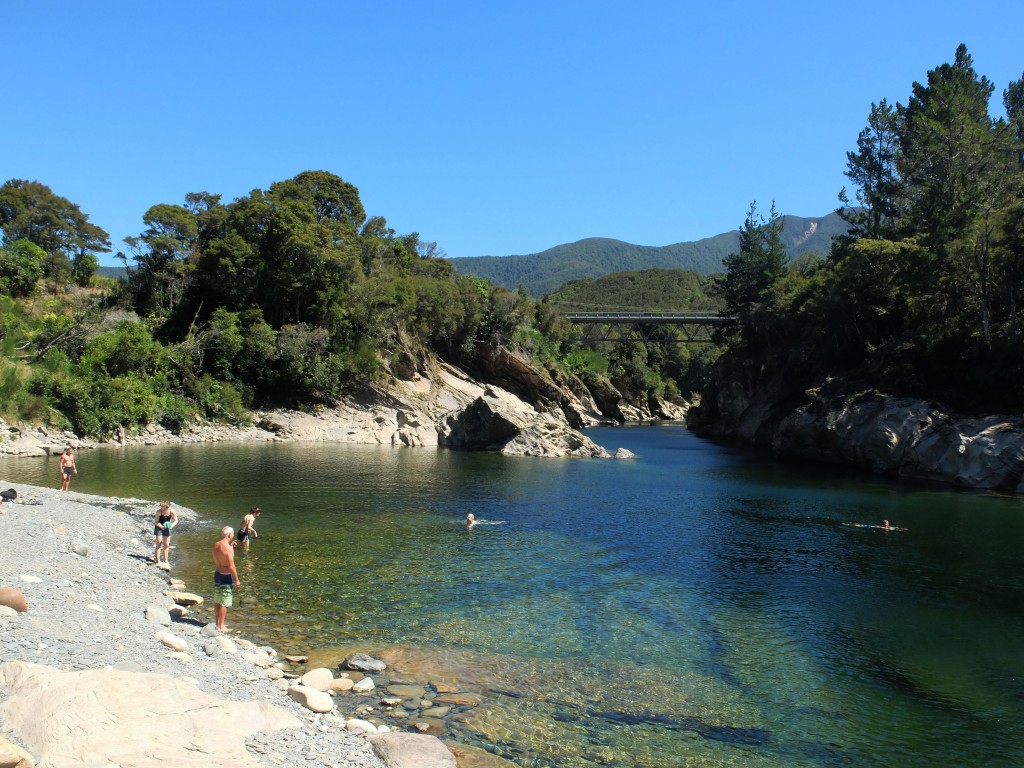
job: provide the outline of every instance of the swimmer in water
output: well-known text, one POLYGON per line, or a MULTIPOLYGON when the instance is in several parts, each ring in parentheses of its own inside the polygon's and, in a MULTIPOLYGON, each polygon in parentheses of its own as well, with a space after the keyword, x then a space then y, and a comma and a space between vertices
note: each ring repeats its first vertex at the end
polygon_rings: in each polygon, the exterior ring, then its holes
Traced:
POLYGON ((475 518, 474 513, 468 513, 466 520, 468 528, 471 528, 476 525, 478 521, 475 518))
POLYGON ((890 520, 883 520, 883 523, 881 527, 884 530, 893 530, 893 525, 892 527, 889 521, 890 520))

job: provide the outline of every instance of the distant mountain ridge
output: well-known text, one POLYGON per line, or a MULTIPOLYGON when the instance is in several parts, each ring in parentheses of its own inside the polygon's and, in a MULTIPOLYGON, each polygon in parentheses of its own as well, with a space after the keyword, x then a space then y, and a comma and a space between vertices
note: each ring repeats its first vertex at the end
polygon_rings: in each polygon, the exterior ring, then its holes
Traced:
MULTIPOLYGON (((574 243, 559 245, 539 253, 524 255, 467 257, 450 259, 459 273, 478 276, 513 290, 522 284, 532 296, 541 297, 574 280, 598 278, 615 272, 636 271, 655 268, 691 270, 703 275, 724 271, 723 258, 739 250, 739 229, 700 240, 663 246, 643 246, 605 238, 587 238, 574 243)), ((824 217, 810 218, 783 216, 783 239, 791 260, 806 253, 816 252, 824 256, 828 254, 833 236, 847 232, 848 225, 835 212, 824 217)))

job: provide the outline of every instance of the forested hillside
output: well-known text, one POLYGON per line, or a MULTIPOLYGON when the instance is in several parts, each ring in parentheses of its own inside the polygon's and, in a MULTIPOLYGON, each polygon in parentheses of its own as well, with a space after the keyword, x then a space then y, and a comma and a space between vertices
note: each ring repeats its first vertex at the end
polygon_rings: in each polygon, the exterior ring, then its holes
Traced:
POLYGON ((253 405, 309 408, 335 403, 399 369, 414 371, 438 357, 471 371, 484 369, 481 357, 505 349, 529 358, 563 379, 598 385, 612 377, 638 397, 678 397, 686 363, 677 355, 648 355, 646 348, 625 344, 619 349, 583 350, 571 342, 572 328, 552 306, 474 277, 458 275, 434 244, 422 242, 416 233, 399 235, 379 216, 366 216, 357 188, 330 172, 308 171, 228 203, 209 192, 188 193, 183 203, 159 203, 146 210, 140 235, 126 239, 128 272, 117 282, 96 275, 96 253, 109 249, 109 237, 72 203, 39 182, 11 180, 0 187, 0 339, 0 401, 5 419, 70 427, 82 435, 101 437, 158 421, 174 429, 198 417, 242 423, 253 405))
POLYGON ((623 309, 657 311, 688 310, 717 311, 724 308, 718 289, 716 278, 685 270, 651 269, 638 272, 618 272, 590 280, 578 280, 567 283, 546 297, 547 302, 565 311, 606 311, 623 309))
MULTIPOLYGON (((522 284, 530 295, 541 297, 574 280, 600 277, 613 272, 631 272, 654 268, 690 270, 705 275, 723 271, 725 258, 739 248, 739 231, 732 231, 702 240, 658 247, 634 245, 613 239, 592 238, 558 246, 536 254, 498 257, 488 256, 452 259, 459 274, 477 275, 513 291, 522 284)), ((848 225, 833 213, 820 218, 783 217, 783 240, 790 260, 812 252, 824 257, 828 252, 834 235, 845 233, 848 225)))

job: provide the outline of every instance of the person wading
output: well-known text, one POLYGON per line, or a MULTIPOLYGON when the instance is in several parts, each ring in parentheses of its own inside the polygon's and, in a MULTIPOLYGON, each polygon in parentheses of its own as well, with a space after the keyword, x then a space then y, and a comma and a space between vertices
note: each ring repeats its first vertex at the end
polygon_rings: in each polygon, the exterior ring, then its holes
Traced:
POLYGON ((229 631, 225 623, 228 608, 232 607, 234 589, 240 587, 240 583, 235 566, 232 542, 234 531, 230 526, 225 526, 221 532, 221 538, 213 545, 213 556, 215 564, 214 583, 215 596, 214 601, 214 615, 216 628, 223 633, 229 631))

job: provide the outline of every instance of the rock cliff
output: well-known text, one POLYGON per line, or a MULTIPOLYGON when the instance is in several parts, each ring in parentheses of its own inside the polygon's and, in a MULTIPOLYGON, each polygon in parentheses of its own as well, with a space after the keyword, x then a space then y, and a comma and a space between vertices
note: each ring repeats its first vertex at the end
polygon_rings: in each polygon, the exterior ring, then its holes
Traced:
POLYGON ((259 425, 287 439, 421 446, 439 446, 457 449, 495 451, 508 455, 605 457, 611 454, 578 431, 589 426, 621 423, 629 418, 640 419, 685 418, 685 407, 656 400, 656 411, 627 404, 620 393, 616 399, 605 393, 605 408, 600 407, 588 389, 579 381, 561 379, 520 356, 503 349, 482 348, 480 370, 473 375, 448 363, 432 359, 424 360, 415 368, 392 369, 387 380, 367 388, 341 405, 312 414, 281 411, 259 414, 259 425))
POLYGON ((935 402, 915 398, 891 396, 872 388, 851 393, 849 384, 831 380, 819 389, 794 392, 784 369, 765 376, 764 369, 734 368, 728 374, 724 367, 718 371, 699 408, 692 409, 687 424, 700 435, 736 439, 746 444, 770 447, 777 457, 834 463, 872 470, 895 476, 950 483, 960 487, 1024 494, 1024 418, 1004 415, 962 416, 935 402))

